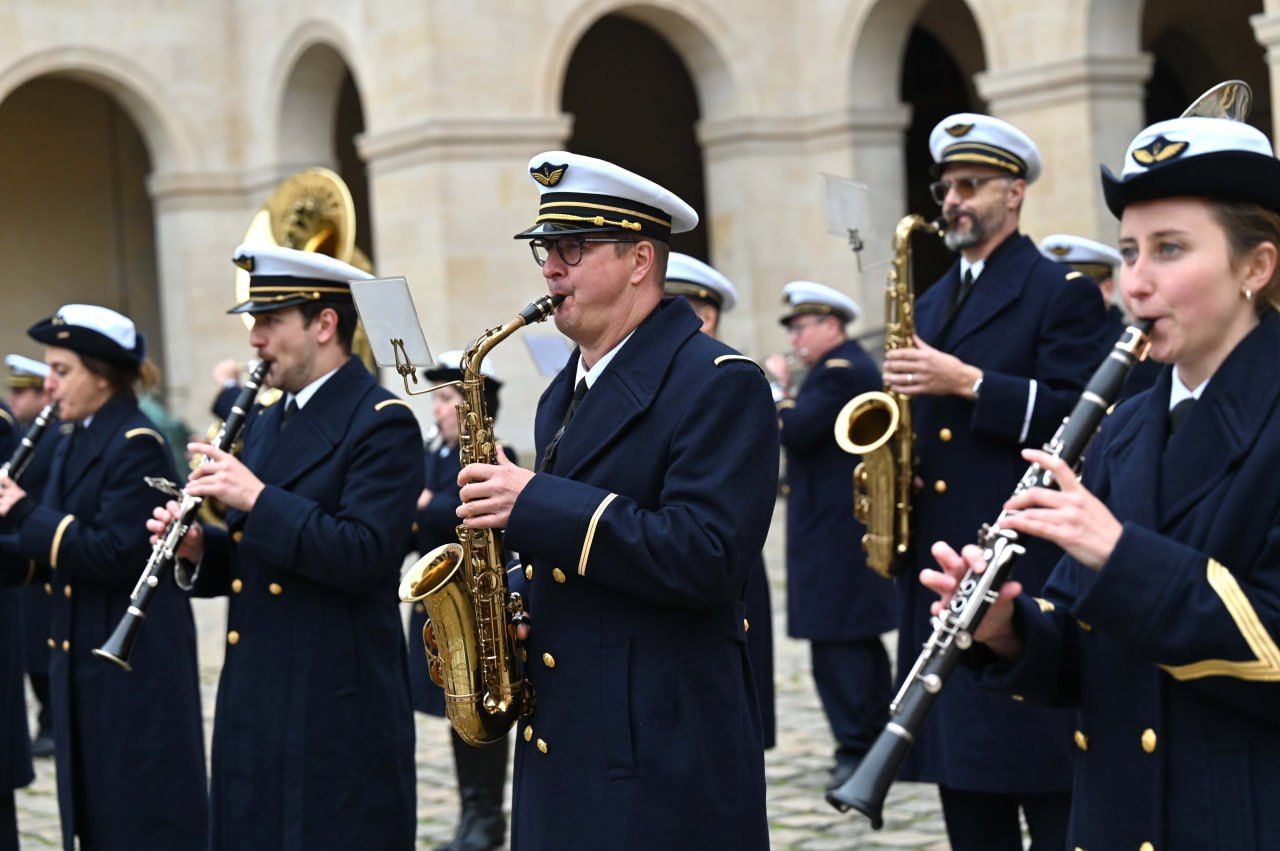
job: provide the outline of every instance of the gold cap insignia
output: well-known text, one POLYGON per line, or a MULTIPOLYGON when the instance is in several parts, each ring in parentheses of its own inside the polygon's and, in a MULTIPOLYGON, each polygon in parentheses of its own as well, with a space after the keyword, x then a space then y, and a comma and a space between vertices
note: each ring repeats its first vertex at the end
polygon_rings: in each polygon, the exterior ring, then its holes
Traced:
POLYGON ((1148 166, 1174 159, 1182 155, 1188 147, 1188 142, 1172 142, 1161 135, 1145 146, 1133 151, 1132 156, 1141 165, 1148 166))
POLYGON ((945 128, 946 132, 953 137, 958 138, 965 136, 972 130, 975 125, 971 122, 966 124, 956 124, 945 128))
POLYGON ((252 273, 254 269, 254 257, 250 255, 241 255, 233 258, 233 263, 237 266, 246 271, 252 273))
POLYGON ((1071 253, 1071 247, 1064 245, 1056 245, 1048 247, 1048 251, 1058 257, 1065 257, 1071 253))
POLYGON ((541 186, 552 187, 559 183, 567 169, 567 164, 563 164, 555 165, 548 162, 544 162, 536 168, 529 170, 532 176, 541 186))

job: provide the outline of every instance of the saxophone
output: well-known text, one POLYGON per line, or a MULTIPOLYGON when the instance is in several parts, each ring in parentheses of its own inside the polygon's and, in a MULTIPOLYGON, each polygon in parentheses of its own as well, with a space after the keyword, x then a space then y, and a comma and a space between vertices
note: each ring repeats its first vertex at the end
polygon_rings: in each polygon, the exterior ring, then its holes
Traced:
MULTIPOLYGON (((469 528, 460 523, 456 528, 458 542, 437 547, 414 564, 402 579, 398 593, 403 602, 423 602, 429 617, 422 633, 431 679, 445 690, 446 714, 460 737, 476 747, 501 740, 519 717, 532 711, 533 695, 515 637, 515 626, 527 618, 520 595, 508 591, 501 531, 469 528)), ((542 321, 553 313, 563 296, 545 296, 528 305, 508 324, 487 330, 466 348, 461 359, 462 380, 458 383, 463 399, 458 405, 460 465, 497 462, 492 420, 485 405, 481 362, 494 347, 523 326, 542 321)))
MULTIPOLYGON (((914 467, 914 439, 910 398, 887 388, 863 393, 849 401, 838 414, 834 425, 835 439, 843 451, 863 457, 853 473, 854 515, 867 529, 862 541, 868 567, 887 578, 896 575, 898 558, 908 550, 910 538, 911 491, 914 467)), ((914 296, 911 278, 911 236, 917 229, 940 236, 944 220, 929 222, 919 215, 907 215, 896 224, 893 243, 894 256, 888 277, 885 298, 885 351, 914 346, 914 296)))

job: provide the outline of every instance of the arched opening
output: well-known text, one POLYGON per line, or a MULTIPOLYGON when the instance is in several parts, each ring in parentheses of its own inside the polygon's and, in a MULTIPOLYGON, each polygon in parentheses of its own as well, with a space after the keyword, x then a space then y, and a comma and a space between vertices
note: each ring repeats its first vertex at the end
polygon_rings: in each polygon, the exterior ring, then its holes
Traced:
POLYGON ((1211 4, 1188 0, 1148 1, 1143 10, 1141 29, 1141 47, 1154 57, 1153 73, 1147 86, 1144 104, 1146 122, 1150 123, 1178 116, 1192 100, 1213 85, 1227 78, 1243 79, 1253 88, 1254 100, 1249 122, 1270 137, 1272 130, 1270 80, 1263 47, 1258 43, 1249 21, 1250 16, 1263 11, 1263 0, 1226 0, 1211 4))
POLYGON ((303 51, 288 75, 280 110, 277 159, 282 177, 309 167, 322 166, 336 171, 351 191, 356 217, 356 247, 372 261, 373 232, 366 165, 357 152, 356 140, 364 130, 364 111, 355 77, 338 51, 326 44, 315 44, 303 51))
POLYGON ((83 302, 107 306, 129 315, 147 336, 151 359, 164 364, 153 209, 146 182, 153 160, 138 126, 115 98, 92 85, 52 75, 37 78, 17 88, 0 105, 0 186, 5 187, 5 203, 0 206, 0 253, 5 257, 6 309, 0 313, 0 338, 8 339, 15 350, 39 357, 40 347, 25 337, 26 327, 66 303, 83 302))
MULTIPOLYGON (((930 194, 929 185, 935 178, 930 168, 929 134, 934 126, 949 114, 966 111, 984 112, 986 108, 975 89, 974 76, 985 68, 983 45, 977 25, 964 0, 930 0, 922 9, 908 37, 902 60, 900 83, 901 100, 911 106, 911 119, 905 139, 907 211, 933 219, 940 211, 930 194)), ((944 273, 956 257, 938 239, 920 238, 914 241, 914 261, 913 282, 918 295, 944 273)))
POLYGON ((706 203, 703 155, 694 130, 701 114, 697 94, 686 64, 662 35, 644 24, 620 15, 606 15, 589 28, 575 47, 567 67, 562 92, 562 110, 574 116, 573 131, 566 148, 576 153, 603 158, 651 179, 676 193, 697 210, 704 224, 689 233, 673 235, 671 248, 705 260, 709 259, 706 222, 710 219, 706 203), (621 69, 645 69, 641 74, 627 73, 625 88, 616 84, 621 69))

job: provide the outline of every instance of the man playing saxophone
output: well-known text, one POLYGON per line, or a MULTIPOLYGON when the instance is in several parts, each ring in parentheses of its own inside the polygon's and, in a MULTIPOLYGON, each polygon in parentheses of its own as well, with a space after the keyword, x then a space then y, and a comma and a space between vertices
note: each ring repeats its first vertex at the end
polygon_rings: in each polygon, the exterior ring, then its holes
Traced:
POLYGON ((535 428, 539 472, 519 468, 499 456, 497 465, 471 464, 461 469, 459 517, 472 528, 505 528, 506 545, 522 555, 525 602, 534 622, 527 641, 527 676, 536 692, 536 708, 517 725, 512 849, 767 848, 760 722, 748 680, 743 593, 767 532, 776 490, 777 435, 767 382, 753 362, 699 331, 701 322, 685 299, 663 299, 669 236, 696 227, 697 213, 667 189, 608 162, 559 151, 534 156, 528 167, 542 194, 537 222, 516 237, 528 240, 551 294, 564 297, 554 322, 579 348, 539 401, 535 428))
MULTIPOLYGON (((971 542, 981 524, 993 518, 1026 467, 1018 448, 1045 442, 1069 411, 1109 345, 1102 301, 1095 284, 1042 257, 1033 242, 1019 232, 1019 218, 1029 185, 1040 175, 1040 157, 1032 140, 1012 125, 989 116, 964 113, 946 117, 933 129, 929 142, 939 180, 930 187, 947 221, 945 243, 961 257, 916 303, 917 346, 887 352, 884 370, 887 385, 912 398, 921 488, 914 501, 915 547, 898 579, 899 677, 909 670, 930 632, 931 593, 918 584, 919 571, 935 565, 929 547, 936 541, 971 542)), ((901 778, 938 783, 950 840, 955 850, 1022 847, 1018 810, 1024 810, 1035 848, 1062 848, 1069 806, 1071 725, 1068 714, 1034 708, 977 690, 970 672, 962 668, 953 676, 907 758, 901 778)), ((1030 589, 1038 589, 1060 553, 1042 542, 1019 561, 1019 580, 1030 589)))
POLYGON ((861 541, 866 529, 853 515, 852 476, 859 459, 839 448, 832 426, 845 403, 862 393, 881 389, 881 379, 875 364, 859 343, 846 337, 846 325, 858 317, 858 306, 852 299, 829 287, 808 281, 793 281, 784 287, 782 322, 797 358, 810 370, 802 385, 795 389, 785 358, 776 354, 765 363, 783 389, 784 398, 777 403, 781 442, 787 457, 787 519, 788 635, 810 641, 813 678, 836 744, 830 787, 838 787, 853 771, 885 723, 890 695, 890 665, 879 635, 893 628, 893 585, 868 567, 861 541))
MULTIPOLYGON (((212 749, 211 848, 406 849, 413 847, 415 828, 414 736, 402 626, 395 592, 423 479, 418 427, 408 407, 381 387, 350 350, 357 319, 347 282, 371 277, 352 266, 319 254, 283 248, 240 246, 234 259, 251 273, 249 299, 230 311, 253 316, 250 343, 270 366, 265 382, 287 394, 277 404, 250 412, 240 459, 202 443, 190 447, 211 459, 193 471, 187 493, 220 499, 229 509, 226 529, 192 527, 178 555, 195 564, 194 595, 230 597, 226 654, 217 696, 212 749)), ((146 525, 159 534, 178 508, 172 502, 146 525)))

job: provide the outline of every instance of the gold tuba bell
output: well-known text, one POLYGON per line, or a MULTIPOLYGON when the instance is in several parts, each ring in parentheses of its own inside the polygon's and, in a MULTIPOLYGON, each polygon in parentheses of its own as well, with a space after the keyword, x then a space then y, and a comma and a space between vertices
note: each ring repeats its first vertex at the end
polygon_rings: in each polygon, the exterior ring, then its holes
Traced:
MULTIPOLYGON (((907 551, 910 540, 911 491, 914 468, 914 436, 909 398, 886 387, 883 391, 864 392, 847 403, 837 416, 834 427, 836 441, 843 451, 863 457, 853 474, 854 515, 867 528, 862 540, 868 567, 887 578, 897 574, 899 558, 907 551)), ((885 300, 885 351, 914 346, 914 295, 911 278, 911 235, 918 230, 941 235, 943 221, 929 222, 917 214, 901 218, 895 229, 893 245, 894 255, 887 282, 885 300)))

